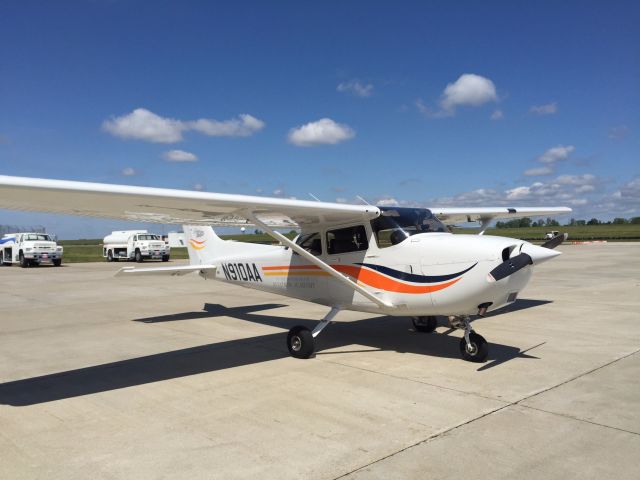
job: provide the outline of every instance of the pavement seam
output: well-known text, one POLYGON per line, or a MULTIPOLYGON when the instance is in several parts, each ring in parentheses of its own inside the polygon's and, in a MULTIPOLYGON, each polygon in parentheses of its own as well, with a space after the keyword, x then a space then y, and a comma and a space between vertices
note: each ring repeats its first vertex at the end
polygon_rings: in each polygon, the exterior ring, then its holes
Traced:
POLYGON ((350 471, 333 478, 333 480, 338 480, 370 466, 385 460, 412 448, 430 441, 466 425, 505 409, 513 405, 514 404, 507 404, 491 410, 481 415, 455 425, 452 427, 435 433, 419 441, 405 447, 395 452, 391 453, 362 466, 356 468, 350 471))
POLYGON ((558 384, 545 389, 539 391, 521 399, 512 403, 518 404, 541 394, 562 386, 567 384, 584 376, 588 375, 613 364, 621 360, 625 359, 634 355, 640 352, 640 348, 632 352, 617 358, 600 366, 596 367, 592 369, 582 373, 574 376, 558 384))
MULTIPOLYGON (((368 463, 336 477, 332 480, 337 480, 369 467, 419 445, 426 443, 466 425, 513 406, 523 407, 541 411, 545 413, 562 416, 564 415, 549 412, 520 404, 524 401, 551 390, 564 385, 584 376, 592 373, 638 353, 640 349, 637 349, 630 353, 606 363, 551 387, 532 394, 517 401, 512 402, 456 425, 450 428, 433 434, 413 444, 368 463)), ((634 432, 629 432, 625 430, 605 425, 601 425, 587 420, 575 418, 567 416, 567 418, 608 428, 638 435, 634 432)), ((367 371, 358 367, 351 367, 367 371)), ((481 397, 485 399, 491 397, 481 397)), ((450 389, 456 391, 458 390, 450 389)))
POLYGON ((595 426, 603 427, 614 430, 638 436, 640 436, 640 433, 613 426, 600 423, 586 419, 573 416, 568 414, 557 412, 550 411, 543 409, 522 404, 518 404, 517 406, 553 415, 558 416, 569 419, 594 425, 595 426))

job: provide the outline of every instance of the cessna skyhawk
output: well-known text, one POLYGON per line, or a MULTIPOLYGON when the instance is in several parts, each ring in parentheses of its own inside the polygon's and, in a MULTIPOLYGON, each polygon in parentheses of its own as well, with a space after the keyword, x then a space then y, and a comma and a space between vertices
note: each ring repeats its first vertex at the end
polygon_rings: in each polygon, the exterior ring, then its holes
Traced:
POLYGON ((287 335, 287 345, 292 357, 310 358, 315 350, 315 339, 341 310, 353 310, 393 316, 412 317, 415 329, 422 332, 433 332, 437 326, 436 315, 448 316, 452 327, 465 331, 460 343, 461 356, 466 360, 481 362, 489 355, 487 341, 474 331, 469 316, 484 314, 514 302, 531 277, 532 267, 561 254, 553 249, 565 239, 567 235, 560 235, 539 246, 516 239, 482 235, 492 219, 563 214, 570 212, 566 207, 538 208, 409 208, 346 204, 56 180, 0 176, 0 208, 68 214, 146 222, 182 224, 187 242, 190 265, 149 268, 124 267, 116 275, 123 276, 159 274, 182 275, 197 271, 203 278, 217 280, 326 305, 330 310, 312 331, 302 326, 293 327, 287 335), (223 241, 215 233, 211 226, 256 226, 281 243, 275 246, 223 241), (452 235, 444 223, 481 221, 480 235, 452 235), (279 232, 276 228, 299 229, 300 233, 293 241, 279 232))

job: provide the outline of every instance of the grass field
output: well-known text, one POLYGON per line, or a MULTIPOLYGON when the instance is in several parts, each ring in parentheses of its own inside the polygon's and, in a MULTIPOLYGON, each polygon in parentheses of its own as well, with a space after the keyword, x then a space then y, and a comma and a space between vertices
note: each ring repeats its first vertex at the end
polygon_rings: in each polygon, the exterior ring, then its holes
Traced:
MULTIPOLYGON (((546 232, 553 229, 569 233, 569 240, 581 240, 636 241, 640 240, 640 225, 596 225, 592 226, 539 227, 500 229, 491 228, 487 230, 486 234, 517 238, 525 240, 542 242, 546 232)), ((102 256, 102 240, 98 239, 64 240, 59 242, 64 248, 63 263, 106 261, 102 256)), ((273 243, 273 239, 265 234, 239 234, 222 236, 223 239, 232 240, 243 242, 273 243)), ((185 259, 189 257, 186 248, 171 248, 171 259, 185 259)), ((476 234, 478 229, 455 229, 454 233, 467 234, 476 234)), ((289 233, 287 236, 292 237, 289 233)))

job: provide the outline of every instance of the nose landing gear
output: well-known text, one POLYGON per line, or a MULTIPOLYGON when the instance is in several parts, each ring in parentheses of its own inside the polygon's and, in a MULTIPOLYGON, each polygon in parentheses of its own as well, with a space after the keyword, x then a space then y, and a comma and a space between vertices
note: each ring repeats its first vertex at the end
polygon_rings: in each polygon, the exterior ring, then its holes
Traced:
POLYGON ((449 320, 452 328, 460 329, 464 329, 464 336, 460 341, 459 347, 462 358, 468 361, 480 363, 485 361, 488 355, 488 343, 482 336, 473 331, 468 317, 450 317, 449 320))

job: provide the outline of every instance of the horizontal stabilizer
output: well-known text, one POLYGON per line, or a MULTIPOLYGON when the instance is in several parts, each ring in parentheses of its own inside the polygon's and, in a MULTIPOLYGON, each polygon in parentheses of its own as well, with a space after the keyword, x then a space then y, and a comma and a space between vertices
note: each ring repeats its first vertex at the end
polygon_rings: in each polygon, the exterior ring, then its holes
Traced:
POLYGON ((182 266, 156 267, 145 268, 127 267, 121 268, 116 274, 115 276, 148 275, 182 276, 193 272, 206 271, 213 273, 216 269, 216 265, 186 265, 182 266))

